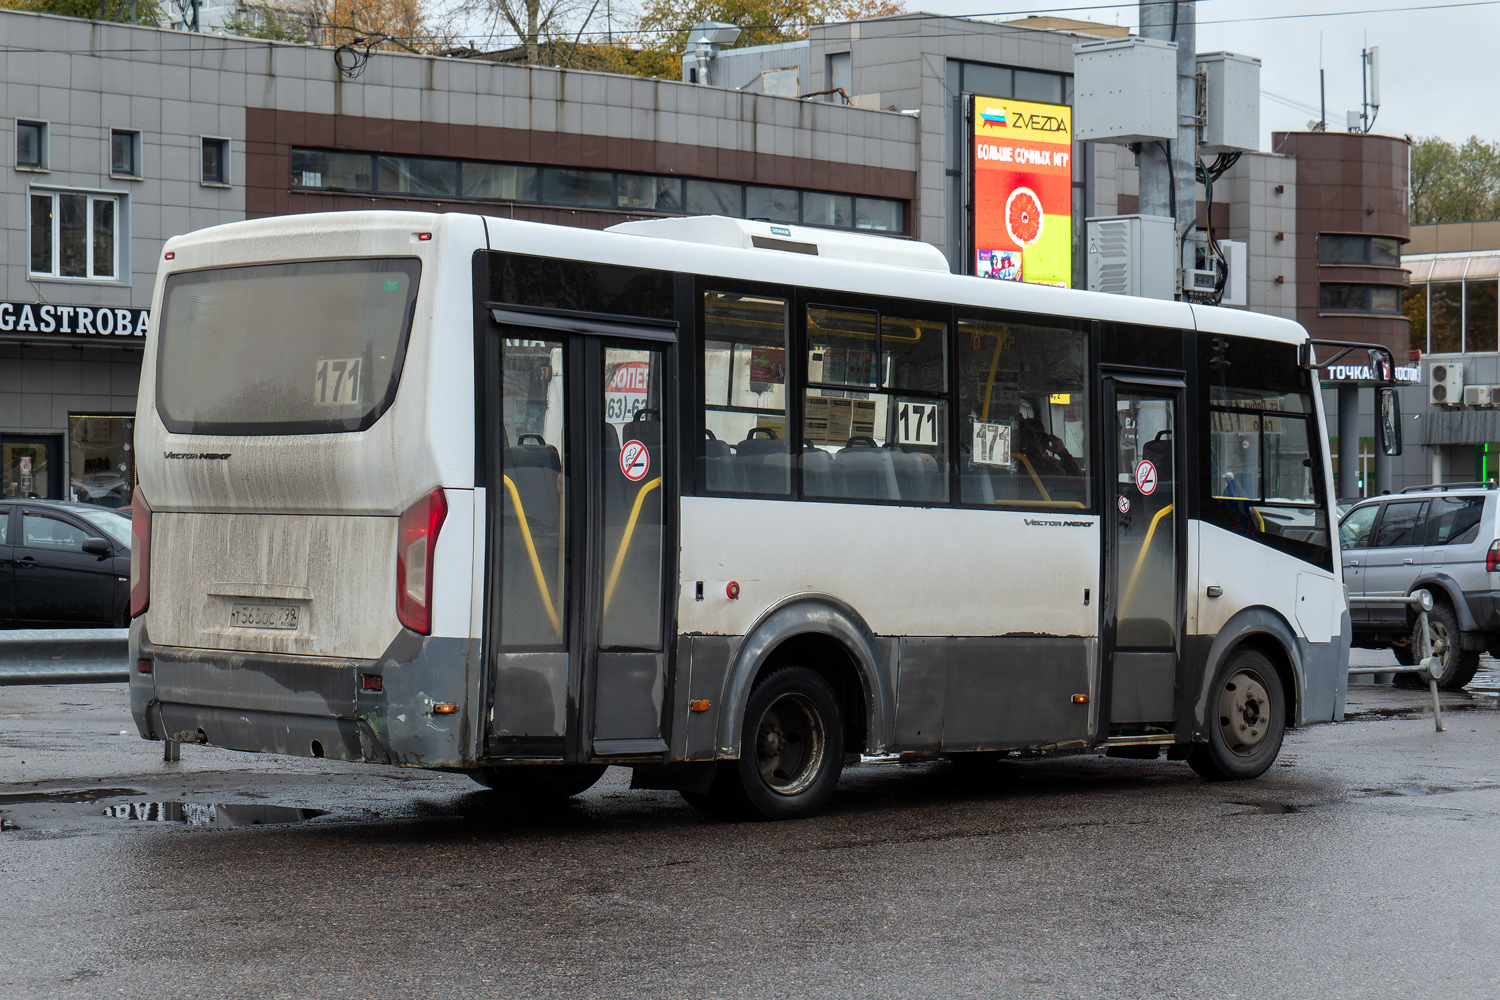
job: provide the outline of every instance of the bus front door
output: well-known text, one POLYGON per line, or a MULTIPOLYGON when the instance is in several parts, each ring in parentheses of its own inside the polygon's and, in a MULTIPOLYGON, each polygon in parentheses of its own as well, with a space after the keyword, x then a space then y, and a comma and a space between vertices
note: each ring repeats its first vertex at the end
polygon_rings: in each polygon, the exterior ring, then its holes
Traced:
POLYGON ((1100 718, 1101 740, 1118 743, 1170 742, 1174 729, 1180 644, 1182 544, 1178 534, 1183 515, 1178 472, 1178 449, 1181 436, 1181 389, 1170 384, 1146 384, 1106 379, 1108 410, 1114 417, 1106 493, 1106 583, 1111 599, 1105 606, 1103 704, 1100 718))
POLYGON ((676 494, 667 342, 503 325, 490 338, 487 401, 491 552, 486 627, 489 756, 569 759, 660 754, 666 750, 662 708, 666 691, 669 579, 676 544, 667 544, 676 494))

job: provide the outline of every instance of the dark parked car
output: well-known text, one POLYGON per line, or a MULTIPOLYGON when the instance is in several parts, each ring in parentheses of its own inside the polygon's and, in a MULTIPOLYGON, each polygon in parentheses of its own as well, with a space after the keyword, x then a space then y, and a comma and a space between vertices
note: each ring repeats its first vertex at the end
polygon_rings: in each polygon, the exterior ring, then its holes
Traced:
POLYGON ((131 520, 110 509, 92 505, 39 500, 0 500, 0 628, 119 627, 128 626, 131 520))

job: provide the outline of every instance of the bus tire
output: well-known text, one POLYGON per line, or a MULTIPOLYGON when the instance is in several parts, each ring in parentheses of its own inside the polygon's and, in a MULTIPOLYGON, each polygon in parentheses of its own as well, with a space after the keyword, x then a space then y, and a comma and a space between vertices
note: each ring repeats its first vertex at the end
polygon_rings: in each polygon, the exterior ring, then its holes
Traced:
POLYGON ((1240 780, 1258 777, 1270 767, 1278 755, 1285 732, 1286 700, 1279 674, 1265 654, 1246 648, 1232 655, 1218 672, 1210 692, 1207 725, 1209 742, 1194 746, 1187 759, 1193 770, 1208 780, 1240 780))
POLYGON ((555 765, 526 765, 476 768, 467 772, 474 781, 510 798, 526 801, 538 801, 559 800, 580 794, 595 784, 605 772, 607 764, 559 764, 555 765))
POLYGON ((682 792, 687 802, 709 813, 725 817, 782 820, 809 816, 821 809, 835 789, 844 763, 843 726, 837 698, 830 684, 817 672, 800 667, 784 667, 767 676, 752 691, 745 711, 739 760, 721 762, 708 792, 682 792))
MULTIPOLYGON (((1437 678, 1438 686, 1445 690, 1460 690, 1471 681, 1478 670, 1480 651, 1464 649, 1464 636, 1459 626, 1455 612, 1451 605, 1438 603, 1428 613, 1435 648, 1440 650, 1443 667, 1441 674, 1437 678)), ((1413 628, 1412 639, 1413 649, 1419 648, 1421 623, 1419 618, 1413 628)), ((1413 678, 1413 686, 1425 686, 1416 675, 1404 675, 1413 678)))

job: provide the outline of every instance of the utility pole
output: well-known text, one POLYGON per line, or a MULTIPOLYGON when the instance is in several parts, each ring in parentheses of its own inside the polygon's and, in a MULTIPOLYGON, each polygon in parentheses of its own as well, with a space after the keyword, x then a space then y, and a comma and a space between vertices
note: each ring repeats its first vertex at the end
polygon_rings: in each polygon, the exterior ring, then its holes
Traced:
POLYGON ((1139 161, 1140 212, 1145 215, 1174 217, 1176 235, 1180 251, 1178 289, 1180 294, 1182 270, 1191 270, 1195 262, 1190 230, 1196 218, 1196 172, 1198 133, 1197 108, 1196 12, 1193 0, 1139 0, 1140 33, 1141 37, 1177 43, 1177 138, 1168 152, 1163 150, 1164 143, 1142 143, 1139 161))

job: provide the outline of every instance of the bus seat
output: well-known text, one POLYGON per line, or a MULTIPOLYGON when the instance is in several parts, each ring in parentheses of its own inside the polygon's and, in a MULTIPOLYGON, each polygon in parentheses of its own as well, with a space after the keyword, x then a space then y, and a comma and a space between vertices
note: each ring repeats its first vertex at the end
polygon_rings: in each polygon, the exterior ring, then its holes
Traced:
POLYGON ((711 430, 705 429, 704 454, 704 479, 706 487, 711 490, 732 492, 739 489, 739 480, 735 463, 734 451, 729 444, 718 439, 711 430))
POLYGON ((533 433, 523 433, 518 436, 518 443, 506 450, 504 462, 507 468, 533 467, 548 468, 555 472, 561 472, 560 456, 556 447, 545 442, 541 435, 533 433))
POLYGON ((827 452, 817 448, 808 448, 802 452, 801 460, 802 464, 804 493, 810 496, 825 496, 834 497, 846 495, 841 472, 836 465, 833 456, 827 452))
POLYGON ((901 498, 889 449, 876 446, 870 445, 850 445, 840 450, 835 457, 836 464, 842 475, 845 487, 844 496, 856 498, 895 500, 901 498))
POLYGON ((753 428, 745 439, 735 446, 741 488, 748 492, 765 493, 787 493, 789 486, 787 458, 789 453, 787 441, 776 436, 774 431, 768 428, 753 428), (768 463, 767 459, 778 455, 781 461, 768 463))
POLYGON ((930 501, 943 499, 943 482, 936 459, 931 454, 896 450, 890 453, 895 478, 899 492, 899 498, 906 501, 930 501))

